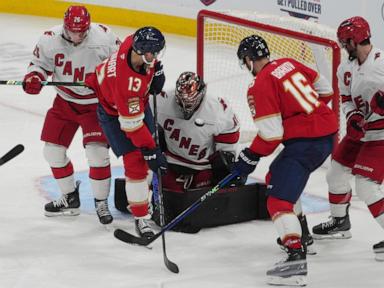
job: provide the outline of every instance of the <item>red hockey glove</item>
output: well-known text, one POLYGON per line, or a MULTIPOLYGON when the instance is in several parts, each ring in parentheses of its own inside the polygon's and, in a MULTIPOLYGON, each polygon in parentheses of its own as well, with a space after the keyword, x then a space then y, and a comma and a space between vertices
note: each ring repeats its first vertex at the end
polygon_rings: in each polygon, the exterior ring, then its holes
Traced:
POLYGON ((374 95, 371 100, 370 105, 373 112, 380 115, 380 116, 384 116, 384 91, 378 90, 374 95))
POLYGON ((42 88, 42 84, 41 81, 44 81, 44 77, 40 74, 36 72, 32 72, 25 75, 23 84, 22 86, 24 91, 29 94, 39 94, 42 88))
POLYGON ((358 140, 360 140, 364 135, 363 125, 364 123, 364 116, 362 112, 357 109, 349 113, 347 120, 347 125, 346 129, 347 135, 353 139, 358 140))

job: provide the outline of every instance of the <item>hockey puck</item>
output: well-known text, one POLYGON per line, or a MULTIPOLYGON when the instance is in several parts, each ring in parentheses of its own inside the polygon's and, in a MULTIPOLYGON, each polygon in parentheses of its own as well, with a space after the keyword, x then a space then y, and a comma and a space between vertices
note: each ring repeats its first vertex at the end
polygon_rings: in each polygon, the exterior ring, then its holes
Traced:
POLYGON ((205 125, 205 121, 204 120, 200 118, 196 118, 194 122, 196 126, 201 127, 205 125))

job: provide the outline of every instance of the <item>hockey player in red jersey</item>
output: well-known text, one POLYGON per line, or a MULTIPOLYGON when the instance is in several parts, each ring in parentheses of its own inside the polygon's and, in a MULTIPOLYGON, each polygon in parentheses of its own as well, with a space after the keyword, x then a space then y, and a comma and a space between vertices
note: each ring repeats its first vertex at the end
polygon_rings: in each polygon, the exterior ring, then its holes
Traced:
POLYGON ((311 173, 322 164, 332 151, 334 135, 337 130, 337 119, 333 112, 322 100, 333 94, 332 88, 326 80, 315 71, 290 58, 284 58, 272 61, 269 59, 270 53, 266 42, 261 36, 254 35, 244 38, 240 43, 237 54, 242 65, 246 66, 255 77, 254 81, 249 88, 247 98, 254 120, 259 129, 251 145, 240 152, 238 159, 232 171, 241 175, 247 175, 253 172, 260 158, 271 154, 279 144, 283 144, 284 148, 270 165, 268 184, 268 197, 267 204, 268 210, 288 255, 287 259, 276 264, 271 270, 267 271, 268 283, 280 285, 306 285, 307 270, 306 252, 301 243, 302 228, 298 219, 293 210, 293 206, 299 198, 311 173))
MULTIPOLYGON (((45 205, 45 216, 70 215, 79 215, 80 204, 78 186, 74 179, 74 171, 71 160, 67 157, 67 151, 77 130, 81 127, 83 134, 83 144, 90 169, 89 176, 95 199, 95 208, 101 224, 110 224, 113 219, 108 207, 107 199, 110 189, 110 180, 111 174, 107 141, 97 120, 96 109, 98 100, 94 92, 86 87, 72 87, 56 86, 57 94, 53 104, 46 116, 41 138, 45 142, 44 149, 44 157, 49 164, 62 194, 61 198, 45 205)), ((87 73, 93 72, 97 64, 101 62, 117 50, 120 41, 105 25, 91 23, 90 14, 84 6, 70 6, 65 13, 64 20, 64 25, 58 25, 45 32, 40 38, 33 52, 33 57, 24 80, 23 90, 29 94, 39 94, 42 88, 41 82, 51 76, 57 81, 68 82, 75 82, 84 81, 87 73)))
POLYGON ((141 237, 150 237, 154 235, 153 231, 147 221, 151 217, 148 211, 149 197, 149 189, 147 181, 148 167, 156 174, 159 169, 166 173, 167 162, 159 147, 156 147, 152 134, 154 130, 153 118, 148 102, 149 94, 156 95, 162 90, 165 80, 161 62, 157 58, 165 46, 165 39, 161 32, 153 27, 144 27, 139 29, 132 35, 128 36, 121 45, 119 50, 97 67, 95 73, 87 77, 86 84, 95 90, 99 98, 98 115, 100 123, 116 156, 123 156, 123 160, 126 179, 126 190, 129 208, 135 219, 136 230, 141 237))
MULTIPOLYGON (((322 223, 313 227, 314 237, 319 239, 330 238, 351 238, 351 226, 348 211, 352 194, 350 182, 354 177, 356 193, 361 200, 365 202, 372 215, 382 228, 384 228, 384 193, 380 186, 383 182, 384 176, 383 156, 384 152, 384 117, 383 108, 384 74, 384 51, 373 47, 370 41, 371 34, 368 22, 363 18, 358 16, 347 19, 340 24, 337 34, 340 43, 349 55, 349 60, 341 64, 338 70, 338 78, 343 110, 346 116, 346 134, 339 144, 331 162, 331 166, 327 174, 331 219, 327 222, 322 223)), ((377 259, 384 261, 384 240, 373 246, 377 259)))

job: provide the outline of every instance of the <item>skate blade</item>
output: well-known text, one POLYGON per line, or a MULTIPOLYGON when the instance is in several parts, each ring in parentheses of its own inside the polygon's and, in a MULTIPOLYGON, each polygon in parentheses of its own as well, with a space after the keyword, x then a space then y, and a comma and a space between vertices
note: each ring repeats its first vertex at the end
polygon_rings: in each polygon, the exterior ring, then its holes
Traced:
POLYGON ((331 234, 312 234, 313 239, 317 240, 332 239, 349 239, 353 236, 352 235, 350 231, 341 231, 331 234))
POLYGON ((50 217, 67 216, 76 216, 80 215, 80 209, 76 208, 74 209, 67 209, 57 212, 53 212, 45 211, 45 216, 50 217))
POLYGON ((267 283, 271 285, 282 286, 306 286, 307 284, 307 276, 299 275, 296 275, 288 277, 268 276, 267 283))

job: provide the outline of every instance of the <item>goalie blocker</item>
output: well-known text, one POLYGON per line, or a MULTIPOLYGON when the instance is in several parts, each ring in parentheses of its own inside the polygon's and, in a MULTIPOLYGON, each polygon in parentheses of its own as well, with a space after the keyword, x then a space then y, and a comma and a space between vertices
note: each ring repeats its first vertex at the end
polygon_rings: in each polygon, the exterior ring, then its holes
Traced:
MULTIPOLYGON (((251 220, 259 219, 263 220, 270 219, 267 209, 266 202, 266 184, 253 183, 252 184, 230 187, 222 189, 212 196, 212 198, 204 203, 195 211, 178 224, 173 230, 188 233, 196 233, 202 228, 238 223, 251 220)), ((203 188, 201 189, 191 189, 187 190, 183 193, 170 191, 163 188, 163 198, 166 224, 182 212, 195 201, 211 188, 203 188)), ((114 195, 115 206, 120 212, 130 213, 127 209, 128 202, 126 197, 125 182, 125 178, 117 178, 115 181, 115 197, 114 195)), ((158 209, 155 208, 152 217, 155 222, 159 225, 159 220, 158 209)))

